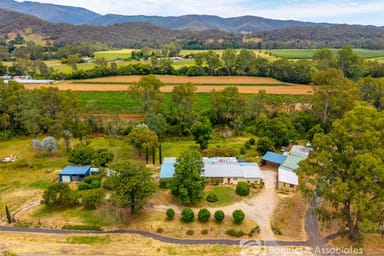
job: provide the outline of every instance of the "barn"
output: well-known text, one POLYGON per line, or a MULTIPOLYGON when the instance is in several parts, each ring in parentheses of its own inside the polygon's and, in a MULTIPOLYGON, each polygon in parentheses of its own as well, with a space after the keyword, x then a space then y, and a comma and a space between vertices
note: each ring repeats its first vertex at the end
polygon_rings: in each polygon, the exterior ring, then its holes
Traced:
POLYGON ((62 182, 75 182, 82 181, 85 177, 90 176, 91 167, 90 165, 86 165, 84 166, 66 166, 59 174, 59 181, 62 182))

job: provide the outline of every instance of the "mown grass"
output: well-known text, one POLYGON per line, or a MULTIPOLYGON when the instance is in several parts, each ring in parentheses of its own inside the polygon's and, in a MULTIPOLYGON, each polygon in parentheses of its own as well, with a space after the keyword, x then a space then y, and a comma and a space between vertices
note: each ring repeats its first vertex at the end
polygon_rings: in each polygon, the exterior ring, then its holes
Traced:
POLYGON ((236 194, 234 187, 230 186, 210 186, 205 190, 206 195, 213 193, 217 195, 218 201, 216 202, 208 202, 204 203, 205 206, 212 207, 217 207, 230 205, 237 202, 242 201, 244 198, 236 194))

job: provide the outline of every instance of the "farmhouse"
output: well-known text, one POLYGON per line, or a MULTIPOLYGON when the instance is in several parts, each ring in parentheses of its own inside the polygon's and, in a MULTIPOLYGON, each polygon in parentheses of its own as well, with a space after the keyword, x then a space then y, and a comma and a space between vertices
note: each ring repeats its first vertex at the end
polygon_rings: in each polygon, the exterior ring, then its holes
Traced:
POLYGON ((73 182, 82 181, 85 177, 90 176, 91 170, 91 166, 89 165, 85 165, 87 166, 66 166, 59 174, 59 181, 62 182, 73 182))
MULTIPOLYGON (((203 160, 204 164, 204 168, 201 175, 209 179, 211 183, 218 184, 236 184, 240 181, 244 181, 253 184, 258 184, 262 183, 263 179, 263 175, 259 168, 257 164, 253 163, 239 163, 235 157, 216 157, 210 158, 204 157, 203 160)), ((171 157, 169 158, 164 158, 160 173, 160 179, 172 178, 175 170, 174 167, 177 158, 171 157)))

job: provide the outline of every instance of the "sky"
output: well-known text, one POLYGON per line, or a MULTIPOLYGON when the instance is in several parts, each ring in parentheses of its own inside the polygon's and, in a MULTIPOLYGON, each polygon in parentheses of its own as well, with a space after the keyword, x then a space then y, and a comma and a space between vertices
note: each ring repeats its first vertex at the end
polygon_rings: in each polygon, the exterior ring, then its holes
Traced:
POLYGON ((236 17, 246 15, 258 16, 266 18, 289 20, 287 19, 306 21, 355 24, 384 26, 384 0, 313 0, 238 0, 193 0, 30 0, 45 3, 49 3, 72 6, 83 7, 100 14, 143 15, 172 16, 177 16, 189 14, 200 14, 215 15, 223 17, 236 17))

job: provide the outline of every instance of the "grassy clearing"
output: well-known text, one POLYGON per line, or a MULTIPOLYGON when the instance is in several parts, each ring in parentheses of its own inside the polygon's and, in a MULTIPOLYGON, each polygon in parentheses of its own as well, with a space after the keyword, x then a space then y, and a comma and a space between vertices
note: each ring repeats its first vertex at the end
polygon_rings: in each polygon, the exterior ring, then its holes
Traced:
POLYGON ((298 191, 297 193, 293 194, 287 196, 279 195, 279 200, 271 221, 272 226, 281 231, 282 235, 278 235, 279 239, 290 238, 294 237, 297 239, 306 239, 305 235, 304 226, 304 219, 307 205, 305 201, 302 197, 298 191))
MULTIPOLYGON (((10 155, 17 156, 18 160, 13 163, 0 163, 0 209, 4 209, 6 203, 12 212, 18 209, 23 205, 31 201, 41 199, 41 193, 53 182, 57 181, 59 172, 64 166, 68 164, 64 145, 63 141, 59 141, 59 149, 51 155, 37 155, 31 146, 31 142, 32 138, 26 137, 22 137, 0 142, 0 158, 10 155)), ((95 148, 107 148, 115 153, 115 160, 124 159, 131 159, 134 154, 131 146, 122 139, 115 139, 111 144, 109 140, 102 138, 94 138, 90 145, 95 148)), ((4 212, 0 210, 0 218, 4 216, 4 212)), ((73 141, 74 144, 78 142, 73 141)))
MULTIPOLYGON (((31 142, 32 138, 23 137, 5 141, 0 141, 0 158, 11 155, 16 156, 18 160, 13 163, 0 163, 0 209, 4 209, 6 203, 12 212, 17 209, 22 205, 31 200, 39 199, 41 191, 49 186, 49 184, 57 179, 58 170, 62 168, 66 163, 64 146, 60 141, 59 144, 60 148, 50 156, 46 155, 37 155, 31 146, 31 142)), ((0 216, 3 216, 3 211, 0 211, 0 216)))

